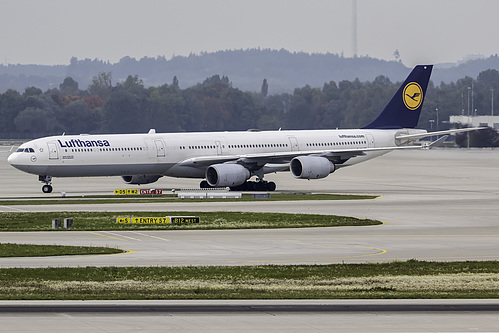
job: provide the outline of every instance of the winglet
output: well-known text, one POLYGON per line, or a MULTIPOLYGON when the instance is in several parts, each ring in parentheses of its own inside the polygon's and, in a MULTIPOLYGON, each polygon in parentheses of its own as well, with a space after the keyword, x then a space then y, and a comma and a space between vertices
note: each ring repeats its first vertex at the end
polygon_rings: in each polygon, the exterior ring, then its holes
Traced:
POLYGON ((368 129, 388 129, 411 128, 415 128, 418 123, 420 114, 433 66, 431 65, 417 65, 412 71, 378 117, 370 124, 363 128, 368 129))

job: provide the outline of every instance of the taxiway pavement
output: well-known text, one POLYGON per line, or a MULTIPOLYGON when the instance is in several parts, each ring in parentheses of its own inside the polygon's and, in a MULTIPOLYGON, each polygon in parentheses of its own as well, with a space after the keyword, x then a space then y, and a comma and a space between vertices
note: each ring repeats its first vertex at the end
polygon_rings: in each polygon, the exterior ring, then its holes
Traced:
MULTIPOLYGON (((21 267, 107 265, 242 265, 251 264, 357 262, 403 260, 414 258, 425 260, 499 260, 499 150, 432 150, 428 151, 394 152, 369 162, 341 170, 323 180, 311 181, 294 180, 289 174, 268 175, 268 179, 277 182, 279 191, 300 192, 360 193, 382 195, 379 199, 367 201, 327 201, 216 203, 162 202, 157 204, 28 206, 1 206, 0 211, 53 211, 58 218, 62 211, 98 210, 119 211, 206 211, 223 210, 333 214, 382 220, 386 225, 372 227, 215 231, 50 232, 36 233, 0 233, 0 242, 118 246, 132 251, 126 254, 110 256, 0 259, 0 267, 21 267)), ((0 331, 68 331, 76 332, 99 331, 112 332, 135 331, 160 332, 168 331, 253 332, 269 331, 280 332, 451 332, 462 331, 483 332, 498 331, 499 300, 374 300, 358 301, 324 300, 297 300, 293 301, 233 301, 53 302, 0 302, 0 331)), ((0 197, 43 197, 36 176, 21 173, 6 164, 8 149, 0 146, 0 172, 3 176, 0 197)), ((117 178, 54 179, 54 197, 60 197, 62 192, 71 195, 110 194, 114 188, 128 188, 117 178)), ((196 188, 199 181, 163 178, 153 188, 196 188)))
MULTIPOLYGON (((410 259, 447 261, 452 260, 499 260, 499 150, 479 150, 441 150, 394 152, 362 164, 339 170, 325 179, 314 181, 295 180, 287 173, 270 175, 269 179, 275 180, 282 191, 294 192, 368 193, 382 196, 376 200, 264 202, 195 202, 167 200, 149 204, 85 204, 2 206, 0 211, 53 211, 55 217, 70 217, 72 211, 119 211, 125 216, 131 211, 183 211, 194 214, 198 211, 240 211, 332 214, 377 219, 387 223, 383 226, 266 230, 173 231, 57 232, 17 233, 0 233, 0 242, 77 245, 104 245, 130 250, 128 254, 110 256, 30 258, 0 258, 0 267, 84 266, 170 265, 232 265, 363 262, 378 262, 410 259)), ((59 190, 84 196, 95 193, 110 193, 116 188, 126 187, 116 178, 55 179, 54 186, 59 190)), ((34 176, 27 175, 5 165, 0 165, 5 179, 15 179, 17 195, 32 196, 43 196, 34 176)), ((182 189, 182 180, 163 178, 155 187, 182 189)), ((13 186, 1 189, 0 196, 8 196, 13 186)), ((187 180, 183 187, 194 187, 198 181, 187 180)), ((52 197, 61 196, 55 192, 52 197)))
POLYGON ((249 300, 251 301, 84 301, 0 302, 0 332, 120 332, 268 332, 308 332, 313 333, 336 332, 497 332, 499 321, 497 314, 499 307, 499 301, 495 300, 295 300, 273 301, 249 300))

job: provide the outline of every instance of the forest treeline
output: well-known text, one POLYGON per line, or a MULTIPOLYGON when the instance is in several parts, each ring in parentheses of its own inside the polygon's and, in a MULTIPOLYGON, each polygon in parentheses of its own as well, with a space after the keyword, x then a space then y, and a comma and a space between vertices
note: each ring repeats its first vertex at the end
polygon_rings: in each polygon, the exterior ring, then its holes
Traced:
MULTIPOLYGON (((215 74, 229 77, 233 86, 245 91, 258 92, 263 79, 267 78, 271 83, 268 94, 293 93, 294 89, 308 84, 313 87, 320 87, 331 80, 338 82, 345 80, 354 81, 357 77, 361 82, 372 81, 379 75, 384 75, 393 81, 400 80, 411 70, 403 64, 404 54, 391 61, 364 56, 349 58, 341 54, 293 52, 282 49, 278 50, 266 49, 248 49, 244 50, 225 50, 182 56, 178 55, 168 59, 163 56, 135 58, 126 56, 114 63, 100 59, 79 59, 73 56, 66 65, 0 64, 0 94, 11 88, 21 92, 30 85, 45 90, 56 88, 68 76, 78 82, 80 89, 86 90, 92 82, 93 78, 103 72, 107 73, 112 72, 114 81, 119 82, 126 80, 129 74, 138 75, 146 87, 157 87, 170 82, 174 75, 179 79, 181 88, 191 87, 215 74)), ((499 56, 495 54, 487 58, 471 57, 458 63, 436 64, 432 74, 432 79, 435 83, 446 82, 454 82, 466 76, 477 77, 479 73, 491 68, 499 69, 499 56)))
MULTIPOLYGON (((248 92, 233 87, 228 77, 215 75, 189 88, 181 89, 176 76, 171 83, 155 87, 146 87, 141 79, 136 75, 114 84, 111 72, 101 72, 86 89, 79 89, 79 83, 68 76, 58 87, 44 91, 35 87, 28 87, 22 92, 8 90, 0 96, 0 139, 30 139, 53 134, 108 133, 143 133, 154 127, 159 132, 209 131, 291 129, 359 128, 371 122, 380 112, 396 91, 401 83, 394 83, 384 76, 378 76, 373 81, 361 82, 357 79, 353 81, 327 82, 321 87, 312 87, 308 85, 295 89, 293 93, 268 94, 270 82, 264 79, 259 92, 248 92)), ((494 104, 499 106, 497 98, 499 94, 499 72, 493 68, 480 73, 477 78, 466 77, 450 84, 442 83, 438 86, 430 82, 419 126, 426 129, 447 129, 453 125, 448 123, 449 115, 467 113, 470 94, 473 101, 473 112, 479 115, 491 113, 491 97, 494 95, 494 104)), ((498 145, 496 131, 490 131, 488 139, 491 145, 498 145)))

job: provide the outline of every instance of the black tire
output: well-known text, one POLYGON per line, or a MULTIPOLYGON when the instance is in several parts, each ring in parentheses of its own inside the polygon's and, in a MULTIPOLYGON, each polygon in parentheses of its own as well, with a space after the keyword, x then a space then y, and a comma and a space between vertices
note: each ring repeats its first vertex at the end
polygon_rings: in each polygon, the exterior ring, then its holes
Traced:
POLYGON ((207 181, 205 180, 204 180, 200 182, 200 188, 204 189, 205 188, 211 188, 211 187, 207 181))
POLYGON ((269 192, 275 191, 276 187, 276 184, 273 182, 268 182, 266 188, 267 186, 267 191, 271 191, 269 192))
POLYGON ((230 190, 233 191, 239 191, 243 192, 244 191, 248 191, 251 186, 251 182, 244 182, 243 184, 236 186, 230 187, 230 190))
POLYGON ((255 190, 258 191, 266 191, 267 189, 267 183, 263 181, 262 181, 255 183, 255 190))
POLYGON ((46 185, 42 186, 42 192, 45 193, 50 193, 54 190, 53 189, 51 185, 46 185))
POLYGON ((244 183, 245 185, 245 191, 257 191, 258 189, 257 190, 258 183, 256 183, 252 181, 249 181, 244 183))

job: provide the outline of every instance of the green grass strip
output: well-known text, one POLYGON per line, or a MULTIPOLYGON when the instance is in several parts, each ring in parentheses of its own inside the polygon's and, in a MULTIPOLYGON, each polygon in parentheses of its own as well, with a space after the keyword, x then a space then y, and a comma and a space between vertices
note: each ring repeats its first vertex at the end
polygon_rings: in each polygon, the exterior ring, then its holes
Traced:
POLYGON ((200 230, 223 229, 286 228, 323 227, 356 226, 379 225, 383 222, 374 220, 340 216, 307 214, 262 213, 242 212, 192 212, 181 211, 177 212, 46 212, 8 212, 0 213, 0 231, 45 231, 52 230, 52 218, 73 218, 74 224, 74 230, 200 230), (141 225, 119 224, 115 221, 119 217, 158 217, 167 216, 200 216, 200 223, 194 224, 173 225, 169 224, 163 225, 159 224, 141 225))
POLYGON ((53 197, 45 198, 36 197, 20 200, 6 199, 0 201, 0 206, 27 205, 51 205, 74 204, 111 204, 134 203, 146 203, 169 202, 181 203, 204 202, 237 202, 260 201, 292 201, 315 200, 366 200, 378 198, 372 195, 354 195, 332 194, 320 194, 298 193, 285 194, 279 193, 272 193, 268 199, 254 199, 251 194, 243 194, 242 198, 238 199, 180 199, 176 196, 170 194, 166 195, 144 196, 101 196, 73 197, 69 196, 64 198, 57 198, 53 197))
POLYGON ((424 262, 412 260, 407 262, 399 262, 376 264, 295 265, 277 266, 156 267, 110 267, 19 269, 0 269, 0 300, 27 299, 34 300, 41 299, 81 300, 100 299, 120 300, 133 299, 139 300, 148 299, 333 299, 396 298, 496 298, 499 292, 499 263, 495 261, 481 262, 424 262))
POLYGON ((122 253, 126 251, 118 249, 102 247, 71 246, 49 245, 16 244, 11 243, 0 243, 0 257, 29 257, 52 256, 79 255, 94 255, 111 254, 122 253))

